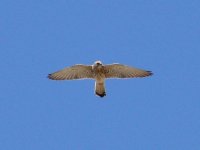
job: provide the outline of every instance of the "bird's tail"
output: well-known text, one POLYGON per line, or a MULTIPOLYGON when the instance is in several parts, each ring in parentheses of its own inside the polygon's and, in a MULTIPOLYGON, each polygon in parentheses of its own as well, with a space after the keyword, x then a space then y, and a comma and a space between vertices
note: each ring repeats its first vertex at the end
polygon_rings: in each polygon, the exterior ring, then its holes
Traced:
POLYGON ((96 95, 100 96, 101 97, 107 96, 106 95, 104 82, 100 83, 101 82, 96 82, 95 85, 95 91, 96 95))

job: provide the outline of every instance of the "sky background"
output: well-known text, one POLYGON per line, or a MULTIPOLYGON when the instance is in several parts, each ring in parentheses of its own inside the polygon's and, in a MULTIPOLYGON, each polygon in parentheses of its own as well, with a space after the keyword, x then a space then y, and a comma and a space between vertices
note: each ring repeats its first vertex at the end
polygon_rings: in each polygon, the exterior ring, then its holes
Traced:
POLYGON ((200 0, 194 0, 86 0, 1 0, 0 5, 0 99, 0 150, 134 150, 200 150, 200 62, 200 0), (53 81, 46 78, 48 74, 68 66, 76 64, 91 64, 97 60, 101 60, 104 64, 119 63, 153 71, 154 75, 148 78, 123 80, 106 80, 107 97, 101 98, 94 95, 94 80, 62 81, 53 81))

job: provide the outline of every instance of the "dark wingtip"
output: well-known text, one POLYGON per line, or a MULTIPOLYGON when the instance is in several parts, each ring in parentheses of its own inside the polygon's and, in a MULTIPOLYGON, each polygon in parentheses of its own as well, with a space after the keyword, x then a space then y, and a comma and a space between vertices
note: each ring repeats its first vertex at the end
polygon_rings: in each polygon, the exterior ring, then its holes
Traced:
POLYGON ((51 75, 53 74, 48 74, 47 78, 50 79, 52 79, 51 75))
POLYGON ((105 92, 101 94, 100 94, 96 92, 96 95, 100 96, 102 98, 107 95, 106 94, 105 92))
POLYGON ((153 74, 153 72, 151 71, 146 71, 150 74, 147 75, 152 76, 153 74))

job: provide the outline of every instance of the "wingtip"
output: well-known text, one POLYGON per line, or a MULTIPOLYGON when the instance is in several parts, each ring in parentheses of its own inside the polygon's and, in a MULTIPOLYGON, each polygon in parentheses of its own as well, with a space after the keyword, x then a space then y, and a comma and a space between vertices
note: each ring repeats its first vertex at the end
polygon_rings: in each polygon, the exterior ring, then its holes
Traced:
POLYGON ((153 74, 153 72, 151 71, 146 71, 148 72, 148 76, 152 76, 153 74))
POLYGON ((53 74, 48 74, 47 78, 50 79, 52 79, 51 75, 53 74))

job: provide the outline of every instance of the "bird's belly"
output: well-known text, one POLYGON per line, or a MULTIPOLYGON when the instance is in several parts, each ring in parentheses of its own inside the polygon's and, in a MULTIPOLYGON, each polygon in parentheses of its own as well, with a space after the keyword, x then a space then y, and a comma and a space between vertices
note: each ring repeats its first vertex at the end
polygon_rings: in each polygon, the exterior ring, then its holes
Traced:
POLYGON ((105 75, 103 74, 95 74, 95 78, 98 79, 104 79, 105 77, 105 75))
POLYGON ((97 72, 99 73, 95 73, 95 80, 97 80, 99 82, 104 82, 105 78, 105 75, 103 73, 97 72))

